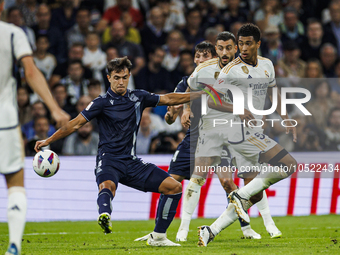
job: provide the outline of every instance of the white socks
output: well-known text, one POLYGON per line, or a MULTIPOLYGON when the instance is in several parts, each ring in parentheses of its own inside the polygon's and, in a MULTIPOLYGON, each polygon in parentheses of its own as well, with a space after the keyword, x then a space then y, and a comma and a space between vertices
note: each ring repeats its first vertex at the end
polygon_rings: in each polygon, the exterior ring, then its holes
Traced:
POLYGON ((229 203, 228 207, 210 227, 212 232, 215 236, 221 232, 224 229, 233 223, 238 219, 238 217, 235 211, 235 206, 231 203, 229 203))
POLYGON ((7 214, 8 218, 9 236, 9 244, 13 243, 16 245, 19 252, 21 251, 21 246, 22 238, 25 226, 26 213, 27 209, 27 202, 26 195, 24 187, 15 186, 8 189, 8 201, 7 214))
POLYGON ((275 224, 270 214, 270 211, 268 203, 267 196, 265 191, 263 191, 263 197, 256 205, 263 219, 265 227, 266 226, 268 226, 270 224, 275 224))
MULTIPOLYGON (((190 220, 191 222, 192 215, 199 201, 201 188, 202 186, 191 180, 190 180, 188 185, 184 193, 183 204, 182 214, 181 219, 181 224, 179 229, 184 229, 189 230, 190 220)), ((205 181, 203 181, 202 184, 203 185, 205 181)))

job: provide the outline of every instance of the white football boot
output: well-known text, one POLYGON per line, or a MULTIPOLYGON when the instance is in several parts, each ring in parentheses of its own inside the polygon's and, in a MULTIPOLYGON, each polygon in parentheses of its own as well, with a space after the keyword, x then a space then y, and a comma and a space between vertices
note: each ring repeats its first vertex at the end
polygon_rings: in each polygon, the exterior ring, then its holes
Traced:
POLYGON ((137 238, 133 241, 144 241, 148 240, 149 237, 151 233, 148 234, 142 237, 138 238, 137 238))
POLYGON ((250 225, 243 227, 241 227, 241 229, 245 238, 248 239, 261 239, 261 235, 257 233, 252 229, 250 225))
POLYGON ((147 240, 147 245, 160 247, 161 246, 180 246, 182 245, 173 242, 168 239, 167 240, 166 233, 160 233, 152 232, 147 240))
POLYGON ((283 237, 282 236, 282 232, 278 229, 274 223, 272 224, 268 224, 270 225, 266 226, 267 233, 268 232, 272 239, 279 238, 283 237))
POLYGON ((198 236, 199 240, 198 242, 198 246, 202 247, 207 245, 209 242, 213 241, 214 237, 215 237, 211 230, 209 226, 202 226, 198 227, 198 236))
POLYGON ((189 230, 185 229, 179 229, 176 236, 176 241, 181 242, 186 242, 187 240, 187 238, 189 230))
POLYGON ((237 213, 238 217, 242 220, 247 223, 250 223, 250 218, 245 208, 250 207, 249 205, 248 207, 248 203, 250 203, 250 201, 239 196, 236 191, 232 191, 228 197, 230 200, 230 202, 234 204, 236 213, 237 213))

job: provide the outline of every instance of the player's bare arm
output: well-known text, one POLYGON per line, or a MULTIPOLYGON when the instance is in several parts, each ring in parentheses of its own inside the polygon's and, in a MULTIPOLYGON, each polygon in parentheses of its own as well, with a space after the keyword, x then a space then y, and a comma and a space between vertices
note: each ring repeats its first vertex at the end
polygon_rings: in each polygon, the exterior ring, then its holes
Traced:
MULTIPOLYGON (((181 123, 184 127, 189 128, 191 123, 190 118, 193 118, 194 116, 192 112, 191 111, 190 102, 189 102, 183 105, 183 113, 181 119, 181 123)), ((185 92, 189 92, 191 91, 189 87, 188 87, 185 92)))
POLYGON ((80 114, 78 114, 78 116, 70 121, 59 129, 51 136, 45 140, 37 141, 34 149, 37 153, 39 151, 41 147, 43 147, 47 146, 52 143, 69 135, 76 131, 85 124, 87 123, 87 120, 80 114))
POLYGON ((172 106, 168 106, 167 109, 167 113, 166 113, 164 118, 167 123, 168 124, 170 125, 174 123, 177 117, 181 114, 183 107, 182 103, 181 105, 172 106))
POLYGON ((44 102, 50 110, 53 117, 57 123, 57 127, 60 127, 66 124, 71 117, 59 107, 56 102, 53 98, 47 84, 45 79, 41 72, 38 69, 35 64, 32 56, 26 56, 21 59, 21 62, 24 68, 25 72, 25 76, 30 87, 42 98, 44 102))
POLYGON ((165 105, 171 106, 173 105, 177 105, 189 102, 198 98, 203 94, 205 93, 203 92, 194 92, 190 93, 170 93, 163 95, 160 96, 160 100, 159 101, 158 106, 165 105))
MULTIPOLYGON (((277 107, 276 112, 280 115, 283 120, 287 120, 289 119, 288 114, 284 115, 281 114, 281 95, 279 90, 278 89, 277 98, 277 107)), ((290 126, 288 127, 286 127, 286 134, 292 133, 293 135, 293 141, 296 142, 297 142, 297 135, 296 128, 289 120, 290 126)), ((273 91, 272 87, 268 87, 267 92, 271 102, 273 101, 272 99, 273 91)))

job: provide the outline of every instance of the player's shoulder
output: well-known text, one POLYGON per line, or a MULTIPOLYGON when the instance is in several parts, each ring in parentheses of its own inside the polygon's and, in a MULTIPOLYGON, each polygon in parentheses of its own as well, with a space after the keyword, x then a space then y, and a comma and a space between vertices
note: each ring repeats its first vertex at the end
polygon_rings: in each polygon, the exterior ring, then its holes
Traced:
POLYGON ((258 56, 259 65, 266 65, 273 66, 273 64, 271 60, 267 58, 260 56, 258 56))
POLYGON ((213 66, 217 64, 218 64, 218 58, 213 58, 211 59, 206 61, 202 63, 198 66, 196 67, 195 71, 198 72, 202 70, 213 66))
POLYGON ((142 89, 135 89, 131 90, 129 89, 127 90, 128 96, 129 97, 131 101, 138 101, 136 100, 141 99, 146 96, 151 95, 155 95, 155 94, 142 89))
POLYGON ((222 69, 221 73, 226 74, 230 73, 234 69, 242 64, 242 59, 241 61, 240 57, 235 58, 234 60, 230 62, 222 69))
POLYGON ((21 28, 18 27, 13 24, 8 23, 1 21, 0 22, 0 32, 3 37, 5 35, 3 34, 10 33, 22 33, 20 32, 24 33, 21 28))
POLYGON ((174 91, 175 92, 185 92, 188 87, 188 82, 187 84, 188 76, 184 76, 179 82, 176 87, 174 91))

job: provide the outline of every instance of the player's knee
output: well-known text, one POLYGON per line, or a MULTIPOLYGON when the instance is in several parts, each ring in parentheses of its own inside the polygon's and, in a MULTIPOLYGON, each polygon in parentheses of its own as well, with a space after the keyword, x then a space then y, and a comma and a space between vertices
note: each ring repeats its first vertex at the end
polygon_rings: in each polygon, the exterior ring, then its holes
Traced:
POLYGON ((230 193, 237 188, 235 184, 234 183, 232 178, 224 178, 220 179, 221 184, 224 190, 228 193, 230 193))
POLYGON ((162 193, 165 195, 170 195, 177 194, 182 192, 182 184, 179 182, 177 182, 170 187, 164 192, 162 193))
POLYGON ((254 195, 250 198, 250 201, 254 204, 262 200, 263 196, 263 192, 259 192, 258 194, 254 195))

